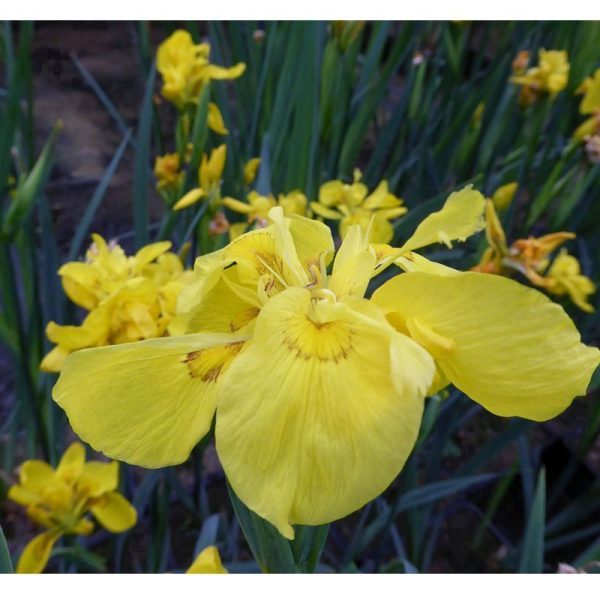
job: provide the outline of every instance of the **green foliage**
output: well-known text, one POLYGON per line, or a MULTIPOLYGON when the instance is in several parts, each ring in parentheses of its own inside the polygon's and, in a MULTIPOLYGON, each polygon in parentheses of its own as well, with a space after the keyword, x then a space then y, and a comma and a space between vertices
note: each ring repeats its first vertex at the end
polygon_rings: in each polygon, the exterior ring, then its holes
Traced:
MULTIPOLYGON (((187 25, 195 39, 208 33, 215 65, 247 64, 246 73, 237 80, 206 85, 197 104, 177 120, 177 134, 171 131, 176 112, 159 111, 153 98, 159 93, 151 28, 167 36, 175 24, 138 24, 141 100, 137 122, 129 125, 91 72, 73 55, 74 65, 113 122, 121 140, 94 191, 65 251, 44 191, 51 177, 58 125, 38 153, 35 146, 31 46, 35 33, 32 23, 3 23, 0 57, 6 94, 0 94, 0 339, 14 373, 14 397, 7 401, 9 416, 0 425, 0 469, 7 481, 22 458, 41 457, 54 462, 64 447, 67 428, 63 414, 50 399, 54 377, 39 372, 38 365, 48 347, 44 332, 48 321, 77 321, 54 274, 62 263, 81 256, 114 175, 129 149, 133 155, 131 227, 136 249, 153 238, 172 240, 176 249, 191 241, 196 254, 216 249, 224 240, 207 234, 215 208, 203 203, 176 214, 167 207, 158 223, 152 223, 153 160, 171 146, 185 162, 187 140, 193 144, 180 195, 195 187, 202 154, 226 142, 228 154, 222 193, 242 199, 248 190, 242 176, 245 161, 258 155, 262 161, 254 188, 263 194, 301 190, 316 201, 320 184, 337 177, 349 183, 357 166, 371 189, 385 178, 410 209, 395 225, 395 244, 407 239, 423 216, 439 208, 450 192, 470 182, 488 196, 503 183, 518 181, 518 194, 502 220, 510 239, 565 230, 578 234, 571 246, 586 273, 596 284, 600 277, 600 168, 570 136, 582 120, 573 91, 599 64, 600 22, 451 23, 447 22, 371 22, 336 37, 327 22, 266 22, 237 21, 187 25), (569 85, 561 94, 523 109, 518 105, 518 88, 509 82, 512 57, 527 47, 534 58, 539 48, 568 49, 571 66, 569 85), (207 127, 209 101, 219 105, 230 134, 219 137, 207 127)), ((296 540, 290 543, 228 491, 239 525, 214 488, 226 495, 224 481, 213 481, 203 470, 203 446, 185 467, 143 472, 123 468, 123 486, 139 512, 143 544, 130 531, 107 542, 83 538, 55 551, 53 563, 59 571, 183 571, 202 548, 217 544, 230 571, 312 572, 319 571, 426 572, 449 551, 448 535, 456 515, 471 515, 459 541, 477 560, 473 570, 490 568, 487 559, 501 548, 506 558, 490 567, 502 571, 541 572, 561 561, 581 567, 600 559, 600 530, 597 519, 600 479, 581 480, 581 467, 591 458, 600 433, 600 408, 592 400, 600 388, 598 372, 591 386, 591 399, 577 401, 578 436, 563 465, 549 465, 539 448, 540 425, 516 419, 492 421, 457 392, 428 399, 418 447, 401 475, 385 494, 348 519, 324 528, 296 527, 296 540), (189 555, 175 557, 175 534, 192 531, 189 555), (509 524, 503 510, 516 497, 525 514, 509 524)), ((480 239, 429 255, 459 269, 468 269, 480 259, 480 239)), ((569 300, 557 299, 573 317, 587 343, 597 344, 600 336, 599 314, 581 315, 569 300)), ((0 527, 0 572, 11 572, 11 559, 0 527)))

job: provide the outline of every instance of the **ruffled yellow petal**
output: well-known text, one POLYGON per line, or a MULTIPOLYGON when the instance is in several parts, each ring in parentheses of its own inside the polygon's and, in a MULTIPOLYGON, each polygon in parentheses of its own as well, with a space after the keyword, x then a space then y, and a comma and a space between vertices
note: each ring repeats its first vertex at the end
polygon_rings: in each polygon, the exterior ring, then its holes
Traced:
POLYGON ((206 194, 204 190, 200 188, 194 188, 185 194, 181 199, 177 201, 173 207, 173 211, 178 211, 188 207, 196 203, 203 198, 206 194))
POLYGON ((60 537, 60 533, 54 530, 45 532, 37 536, 27 544, 20 557, 16 570, 18 574, 37 574, 42 573, 48 563, 53 546, 60 537))
POLYGON ((221 112, 217 104, 210 102, 208 104, 208 109, 207 122, 210 129, 221 135, 228 135, 229 131, 226 126, 221 112))
POLYGON ((395 318, 405 323, 414 337, 436 356, 438 364, 453 384, 490 411, 501 416, 518 416, 538 421, 552 418, 567 408, 575 397, 585 393, 591 377, 600 360, 599 350, 582 344, 576 327, 560 306, 553 303, 543 294, 500 276, 476 273, 460 273, 450 277, 421 273, 409 273, 392 278, 374 293, 372 300, 388 313, 397 313, 395 318), (415 327, 421 329, 421 336, 415 333, 415 327))
POLYGON ((410 339, 394 332, 377 309, 364 300, 348 306, 339 303, 313 302, 309 290, 291 287, 270 300, 263 308, 257 320, 254 336, 247 348, 231 365, 219 394, 216 433, 217 451, 233 490, 247 506, 277 527, 284 537, 293 538, 292 524, 318 525, 340 518, 359 508, 382 492, 400 471, 413 446, 419 428, 423 398, 433 378, 434 367, 431 357, 410 339))
POLYGON ((104 528, 113 533, 120 533, 129 529, 135 525, 137 521, 137 511, 122 495, 116 492, 108 492, 93 501, 91 505, 90 510, 94 516, 104 528))
POLYGON ((412 236, 400 249, 405 252, 420 248, 435 243, 443 243, 451 247, 451 242, 456 240, 463 241, 470 236, 482 230, 485 226, 483 215, 485 208, 485 199, 482 194, 468 186, 462 190, 451 194, 440 211, 432 213, 421 222, 412 236))
POLYGON ((192 564, 186 572, 186 574, 227 574, 228 570, 223 565, 218 550, 215 546, 209 546, 200 552, 192 564))
POLYGON ((99 284, 98 274, 93 269, 90 264, 79 262, 70 262, 61 266, 58 273, 61 276, 63 288, 68 297, 76 304, 88 310, 92 310, 99 302, 97 291, 99 284))
POLYGON ((242 347, 243 339, 229 335, 200 334, 178 337, 156 339, 135 343, 85 350, 72 354, 68 359, 53 393, 54 400, 65 410, 73 428, 79 436, 97 450, 117 459, 149 468, 156 468, 183 462, 196 444, 209 430, 215 408, 215 397, 223 372, 242 347))
POLYGON ((55 472, 51 466, 45 462, 37 459, 32 459, 24 462, 19 469, 19 483, 25 488, 33 492, 41 492, 51 483, 54 478, 55 472))

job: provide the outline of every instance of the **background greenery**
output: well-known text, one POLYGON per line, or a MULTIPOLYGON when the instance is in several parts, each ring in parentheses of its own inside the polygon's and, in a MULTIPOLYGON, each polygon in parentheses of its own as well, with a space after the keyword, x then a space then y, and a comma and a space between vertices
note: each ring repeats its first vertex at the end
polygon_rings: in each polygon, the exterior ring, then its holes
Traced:
MULTIPOLYGON (((122 160, 132 172, 127 212, 119 222, 120 242, 130 251, 155 239, 171 239, 176 249, 191 241, 190 258, 225 240, 207 240, 203 205, 175 214, 157 204, 152 173, 153 156, 174 150, 174 108, 155 101, 161 85, 153 64, 156 44, 182 25, 198 40, 208 38, 212 46, 211 62, 225 66, 245 61, 248 71, 238 80, 211 86, 197 109, 201 115, 209 98, 220 106, 229 131, 223 194, 244 198, 243 164, 254 155, 262 158, 257 190, 276 194, 298 188, 315 200, 320 183, 337 177, 350 181, 355 167, 360 167, 370 188, 385 177, 411 210, 397 222, 395 242, 406 239, 423 216, 440 207, 450 191, 470 183, 487 195, 508 181, 519 181, 517 197, 503 220, 509 239, 565 230, 578 233, 571 248, 594 283, 600 280, 600 166, 589 161, 582 147, 569 146, 569 138, 582 119, 573 90, 600 65, 600 22, 370 22, 359 28, 349 23, 339 37, 326 22, 139 23, 127 25, 134 40, 139 110, 123 115, 119 103, 77 56, 71 57, 81 82, 105 112, 120 140, 71 232, 56 222, 48 191, 57 175, 52 164, 63 124, 57 123, 49 135, 38 135, 32 58, 39 25, 7 22, 0 28, 0 341, 2 345, 0 399, 0 519, 13 559, 31 536, 22 513, 4 498, 20 461, 36 456, 55 463, 72 437, 62 413, 49 395, 56 377, 38 371, 39 362, 49 347, 44 332, 46 322, 76 323, 79 315, 65 297, 56 273, 61 263, 82 256, 92 231, 108 235, 115 229, 101 214, 107 191, 122 160), (508 82, 516 52, 528 48, 534 61, 539 48, 568 50, 571 66, 568 88, 551 101, 547 99, 524 109, 517 104, 518 88, 508 82)), ((350 572, 511 571, 530 572, 555 571, 561 562, 590 570, 600 557, 600 409, 597 374, 588 395, 555 421, 545 424, 492 417, 455 390, 428 400, 418 445, 404 471, 384 495, 332 527, 316 570, 350 572)), ((163 572, 186 569, 199 549, 216 542, 230 571, 257 571, 230 504, 225 482, 210 445, 204 445, 181 467, 149 471, 122 466, 122 490, 136 505, 141 519, 134 530, 116 537, 105 533, 67 541, 55 550, 50 570, 163 572)), ((476 264, 482 248, 481 235, 451 250, 436 249, 428 255, 460 269, 476 264)), ((587 315, 565 302, 586 343, 597 345, 600 337, 599 313, 587 315)), ((224 140, 200 125, 194 132, 195 146, 186 187, 195 187, 192 171, 201 154, 224 140)), ((0 536, 0 571, 8 569, 7 551, 0 536)), ((310 556, 294 557, 307 569, 310 556)))

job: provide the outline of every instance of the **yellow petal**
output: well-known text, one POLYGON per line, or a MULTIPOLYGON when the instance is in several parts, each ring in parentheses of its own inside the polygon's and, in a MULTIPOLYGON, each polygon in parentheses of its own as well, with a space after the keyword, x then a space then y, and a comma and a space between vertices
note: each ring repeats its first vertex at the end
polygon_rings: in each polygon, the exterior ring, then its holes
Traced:
POLYGON ((261 162, 260 158, 256 157, 251 159, 245 164, 243 172, 245 185, 249 185, 255 180, 257 172, 261 162))
POLYGON ((20 557, 16 570, 18 574, 38 574, 43 572, 48 562, 53 547, 61 534, 52 529, 37 536, 27 544, 20 557))
POLYGON ((241 348, 243 342, 238 336, 200 334, 186 336, 156 339, 135 343, 85 350, 71 354, 52 393, 55 400, 65 411, 73 428, 79 436, 97 450, 116 459, 150 468, 156 468, 183 462, 196 444, 209 430, 215 408, 215 396, 222 374, 241 348))
POLYGON ((42 492, 54 478, 55 472, 51 466, 45 462, 37 459, 32 459, 24 462, 19 469, 19 480, 21 485, 28 490, 35 492, 42 492))
POLYGON ((223 565, 218 550, 215 546, 209 546, 201 551, 187 571, 186 574, 227 574, 228 570, 223 565))
POLYGON ((219 394, 216 430, 217 451, 233 490, 248 507, 273 524, 286 538, 293 538, 292 524, 319 525, 340 518, 356 510, 381 493, 400 471, 412 448, 419 428, 424 395, 433 380, 434 365, 431 357, 409 338, 394 332, 377 309, 365 299, 348 305, 323 301, 314 303, 308 289, 290 288, 271 299, 263 308, 257 320, 254 337, 226 374, 219 394))
POLYGON ((137 511, 122 495, 116 492, 107 492, 95 500, 91 505, 90 510, 94 516, 104 528, 113 533, 120 533, 134 526, 137 521, 137 511))
POLYGON ((196 203, 200 200, 206 195, 204 191, 200 188, 195 188, 186 193, 181 199, 177 201, 173 207, 173 210, 177 211, 188 207, 196 203))
POLYGON ((518 188, 518 182, 511 182, 497 188, 493 194, 492 198, 495 208, 499 211, 505 211, 510 205, 515 195, 518 188))
POLYGON ((238 223, 232 223, 229 230, 230 238, 230 242, 236 239, 246 232, 248 228, 248 223, 244 222, 240 222, 238 223))
MULTIPOLYGON (((560 306, 553 303, 543 294, 503 277, 478 273, 460 273, 450 277, 415 272, 398 276, 388 281, 373 294, 373 301, 405 322, 417 319, 436 335, 448 340, 446 352, 438 352, 438 364, 453 384, 490 411, 501 416, 518 416, 538 421, 552 418, 567 408, 575 397, 584 394, 591 377, 600 360, 598 349, 583 345, 576 327, 560 306)), ((433 353, 426 339, 420 341, 433 353)))
POLYGON ((310 206, 313 212, 319 216, 325 219, 334 220, 338 220, 342 218, 342 214, 336 210, 331 209, 317 202, 311 202, 310 206))
POLYGON ((433 274, 450 276, 460 273, 460 271, 428 259, 414 252, 410 252, 394 260, 396 261, 393 262, 406 272, 413 272, 415 271, 433 274))
POLYGON ((485 225, 483 215, 485 208, 485 198, 477 191, 472 189, 472 186, 468 186, 462 190, 451 194, 440 211, 432 213, 421 222, 412 236, 400 249, 405 252, 436 243, 443 243, 451 247, 451 242, 457 240, 463 241, 468 237, 482 230, 485 225))
POLYGON ((222 201, 223 205, 235 212, 243 214, 250 214, 254 212, 254 208, 249 204, 233 198, 231 197, 225 197, 222 201))
POLYGON ((115 461, 108 462, 90 461, 85 464, 78 482, 78 488, 83 491, 88 496, 93 497, 97 497, 107 492, 113 491, 117 488, 118 482, 119 464, 115 461))
POLYGON ((98 304, 99 300, 97 292, 99 284, 98 276, 90 264, 76 262, 64 263, 57 273, 61 276, 63 288, 68 297, 76 304, 88 310, 92 310, 98 304))
POLYGON ((143 246, 136 254, 134 258, 136 266, 136 272, 140 272, 145 266, 155 260, 170 249, 172 245, 170 241, 163 241, 143 246))
POLYGON ((47 354, 44 357, 40 364, 40 370, 47 372, 60 372, 68 355, 71 351, 59 345, 57 345, 47 354))
POLYGON ((223 117, 218 105, 212 102, 208 102, 208 109, 207 122, 210 129, 221 135, 226 135, 230 132, 225 125, 223 117))
POLYGON ((234 66, 226 68, 210 64, 207 69, 208 74, 211 79, 223 80, 234 79, 239 77, 245 72, 246 68, 245 63, 239 63, 234 66))
POLYGON ((327 266, 333 257, 335 248, 330 228, 318 221, 299 215, 288 215, 289 229, 294 242, 298 259, 303 266, 310 272, 311 265, 320 265, 327 266))
POLYGON ((375 253, 369 249, 367 237, 358 225, 353 225, 346 235, 334 261, 333 270, 329 283, 329 287, 339 299, 347 295, 354 295, 362 299, 375 269, 376 261, 375 253))
POLYGON ((84 468, 85 460, 85 448, 80 442, 73 442, 67 449, 61 458, 56 470, 56 475, 61 479, 68 482, 71 482, 78 478, 84 468))

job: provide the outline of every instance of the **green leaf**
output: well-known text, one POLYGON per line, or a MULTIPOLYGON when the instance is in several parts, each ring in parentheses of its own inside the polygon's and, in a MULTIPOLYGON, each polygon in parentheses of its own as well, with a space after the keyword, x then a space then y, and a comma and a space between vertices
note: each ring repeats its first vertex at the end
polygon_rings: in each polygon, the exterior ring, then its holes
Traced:
POLYGON ((11 558, 6 541, 3 531, 0 525, 0 574, 10 574, 14 572, 13 569, 11 558))
POLYGON ((147 244, 149 240, 149 197, 150 163, 153 105, 154 84, 156 72, 154 64, 150 69, 146 82, 144 96, 137 130, 134 172, 133 207, 135 242, 138 249, 147 244))
POLYGON ((519 573, 542 573, 544 564, 544 544, 546 509, 546 488, 545 469, 542 468, 539 474, 535 492, 528 520, 524 538, 521 550, 521 555, 518 569, 519 573))
POLYGON ((126 134, 103 175, 90 200, 73 236, 68 256, 67 261, 72 261, 76 259, 81 249, 83 242, 88 235, 92 222, 110 184, 131 136, 131 130, 128 130, 126 134))
POLYGON ((35 203, 46 183, 53 163, 53 152, 57 137, 62 129, 63 123, 59 121, 54 127, 41 153, 32 170, 18 186, 15 197, 10 204, 2 225, 2 234, 10 238, 17 234, 23 221, 28 217, 34 207, 35 203))

